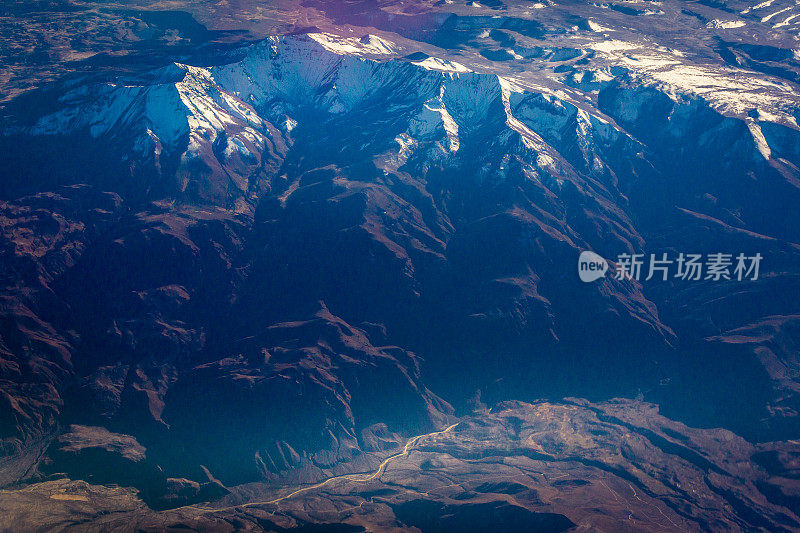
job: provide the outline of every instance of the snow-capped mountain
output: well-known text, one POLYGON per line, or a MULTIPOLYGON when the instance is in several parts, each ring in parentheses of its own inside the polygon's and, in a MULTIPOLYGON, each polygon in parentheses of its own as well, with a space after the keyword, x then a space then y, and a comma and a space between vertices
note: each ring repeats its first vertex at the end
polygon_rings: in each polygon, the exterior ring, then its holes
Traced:
MULTIPOLYGON (((278 169, 292 140, 292 131, 310 115, 314 121, 359 114, 361 134, 376 127, 363 117, 370 106, 388 101, 392 107, 382 110, 396 121, 381 136, 395 135, 398 162, 436 143, 428 158, 456 154, 463 138, 475 137, 474 131, 495 120, 506 131, 492 134, 516 136, 539 171, 560 182, 571 171, 561 152, 581 152, 581 162, 575 162, 597 176, 610 173, 597 146, 621 139, 632 147, 637 140, 613 122, 647 120, 648 95, 669 99, 688 115, 701 114, 707 107, 715 116, 740 118, 750 131, 741 148, 743 158, 755 155, 777 165, 795 158, 796 122, 792 88, 775 82, 737 77, 735 72, 706 70, 678 59, 678 51, 652 51, 632 57, 636 44, 601 40, 588 50, 619 59, 615 68, 573 69, 558 88, 546 88, 519 77, 472 71, 460 64, 432 57, 417 60, 401 57, 391 43, 370 34, 360 39, 314 33, 306 35, 272 38, 251 47, 240 61, 206 68, 174 64, 135 79, 78 86, 59 96, 59 110, 41 117, 23 132, 34 135, 85 133, 91 138, 112 138, 133 156, 149 161, 162 171, 162 158, 179 158, 178 168, 163 168, 167 172, 179 172, 176 187, 182 193, 188 188, 210 203, 226 203, 242 197, 252 205, 265 188, 263 167, 278 169), (610 95, 622 79, 633 80, 634 90, 620 90, 613 101, 600 102, 599 94, 610 95), (599 100, 597 108, 587 106, 586 97, 572 90, 577 88, 599 100), (564 147, 563 134, 574 136, 574 146, 564 147)), ((372 145, 372 151, 389 148, 372 145)), ((359 133, 344 131, 351 138, 359 133)))

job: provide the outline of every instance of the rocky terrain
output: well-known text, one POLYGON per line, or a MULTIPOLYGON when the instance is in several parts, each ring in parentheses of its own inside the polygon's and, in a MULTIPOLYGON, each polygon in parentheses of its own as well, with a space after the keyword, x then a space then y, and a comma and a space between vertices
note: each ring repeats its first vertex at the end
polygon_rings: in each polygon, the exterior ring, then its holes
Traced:
POLYGON ((95 485, 80 481, 52 480, 5 493, 0 503, 4 526, 35 519, 44 527, 76 531, 97 529, 154 531, 166 528, 225 531, 242 530, 306 531, 314 523, 319 531, 391 531, 412 528, 423 531, 484 530, 499 527, 509 531, 662 531, 755 530, 786 531, 798 528, 798 516, 791 509, 797 501, 796 464, 797 446, 782 447, 780 453, 771 445, 754 445, 726 430, 696 430, 662 417, 652 404, 623 400, 596 404, 570 399, 562 403, 501 403, 491 410, 473 414, 443 431, 420 436, 371 472, 331 477, 321 484, 278 489, 260 484, 241 485, 211 505, 187 506, 157 513, 148 508, 131 489, 95 485))
POLYGON ((5 5, 0 12, 0 98, 0 476, 3 526, 108 528, 289 529, 327 522, 337 531, 407 528, 446 531, 502 522, 510 529, 773 530, 798 528, 794 440, 800 435, 797 297, 800 284, 799 10, 792 2, 702 2, 308 2, 137 3, 45 2, 5 5), (585 285, 574 272, 582 250, 593 250, 613 263, 620 254, 757 253, 764 257, 758 280, 604 279, 585 285))

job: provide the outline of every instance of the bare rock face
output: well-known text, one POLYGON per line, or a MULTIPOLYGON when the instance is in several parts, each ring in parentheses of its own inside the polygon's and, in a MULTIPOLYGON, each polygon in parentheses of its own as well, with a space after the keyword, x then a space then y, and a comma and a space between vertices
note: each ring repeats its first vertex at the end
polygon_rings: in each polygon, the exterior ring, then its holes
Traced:
POLYGON ((120 459, 134 463, 143 461, 146 457, 146 450, 133 437, 112 433, 104 428, 73 425, 66 432, 59 436, 56 446, 59 453, 76 456, 91 450, 96 450, 100 452, 118 456, 120 459))

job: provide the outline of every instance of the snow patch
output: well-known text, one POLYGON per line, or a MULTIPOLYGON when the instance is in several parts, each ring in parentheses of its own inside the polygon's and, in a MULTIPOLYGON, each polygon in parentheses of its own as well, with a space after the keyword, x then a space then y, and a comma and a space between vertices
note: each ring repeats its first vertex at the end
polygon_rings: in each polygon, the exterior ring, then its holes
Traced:
POLYGON ((388 55, 395 54, 397 50, 394 44, 377 36, 371 35, 367 35, 361 38, 342 37, 326 33, 308 33, 308 37, 321 45, 327 50, 336 54, 343 55, 388 55))
POLYGON ((637 48, 635 44, 628 42, 614 39, 590 44, 589 47, 595 51, 608 53, 617 51, 630 50, 637 48))
POLYGON ((716 19, 713 19, 706 24, 706 27, 710 28, 719 29, 733 29, 743 27, 747 24, 743 21, 724 21, 716 19))
POLYGON ((761 129, 757 122, 751 118, 746 121, 749 130, 754 140, 759 153, 763 156, 765 160, 769 160, 771 157, 771 150, 761 129))
POLYGON ((594 32, 598 32, 598 33, 614 31, 613 29, 605 27, 590 19, 591 20, 587 20, 589 28, 594 32))
POLYGON ((459 63, 446 60, 434 57, 430 57, 422 61, 412 63, 415 65, 421 67, 427 70, 447 72, 452 72, 461 73, 472 72, 469 68, 459 63))

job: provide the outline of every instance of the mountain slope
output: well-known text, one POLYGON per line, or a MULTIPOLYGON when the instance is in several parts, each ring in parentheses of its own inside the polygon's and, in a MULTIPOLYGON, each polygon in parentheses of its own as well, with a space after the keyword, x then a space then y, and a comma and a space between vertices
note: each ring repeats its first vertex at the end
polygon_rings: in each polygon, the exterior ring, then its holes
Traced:
MULTIPOLYGON (((374 468, 413 435, 427 434, 496 402, 580 397, 594 403, 619 396, 656 402, 664 415, 699 427, 723 427, 756 442, 796 438, 798 427, 796 299, 800 268, 798 96, 792 54, 742 44, 739 20, 766 32, 745 7, 642 2, 581 5, 420 7, 417 14, 394 2, 305 5, 309 22, 329 16, 327 32, 315 27, 125 72, 79 74, 13 99, 4 107, 0 135, 0 281, 0 428, 2 484, 66 474, 100 485, 117 481, 136 487, 149 506, 162 508, 212 500, 247 484, 296 485, 374 468), (615 265, 619 254, 760 253, 764 258, 758 280, 616 279, 584 283, 574 274, 578 255, 591 249, 615 265)), ((708 475, 710 498, 739 508, 718 524, 793 526, 793 501, 782 481, 735 496, 708 475)), ((401 522, 427 525, 425 504, 407 502, 390 512, 401 522)), ((704 440, 702 447, 713 464, 724 453, 704 440)), ((764 481, 763 465, 754 464, 744 479, 764 481)), ((698 509, 691 519, 701 526, 714 521, 698 509)), ((453 501, 428 510, 447 516, 453 501)))

